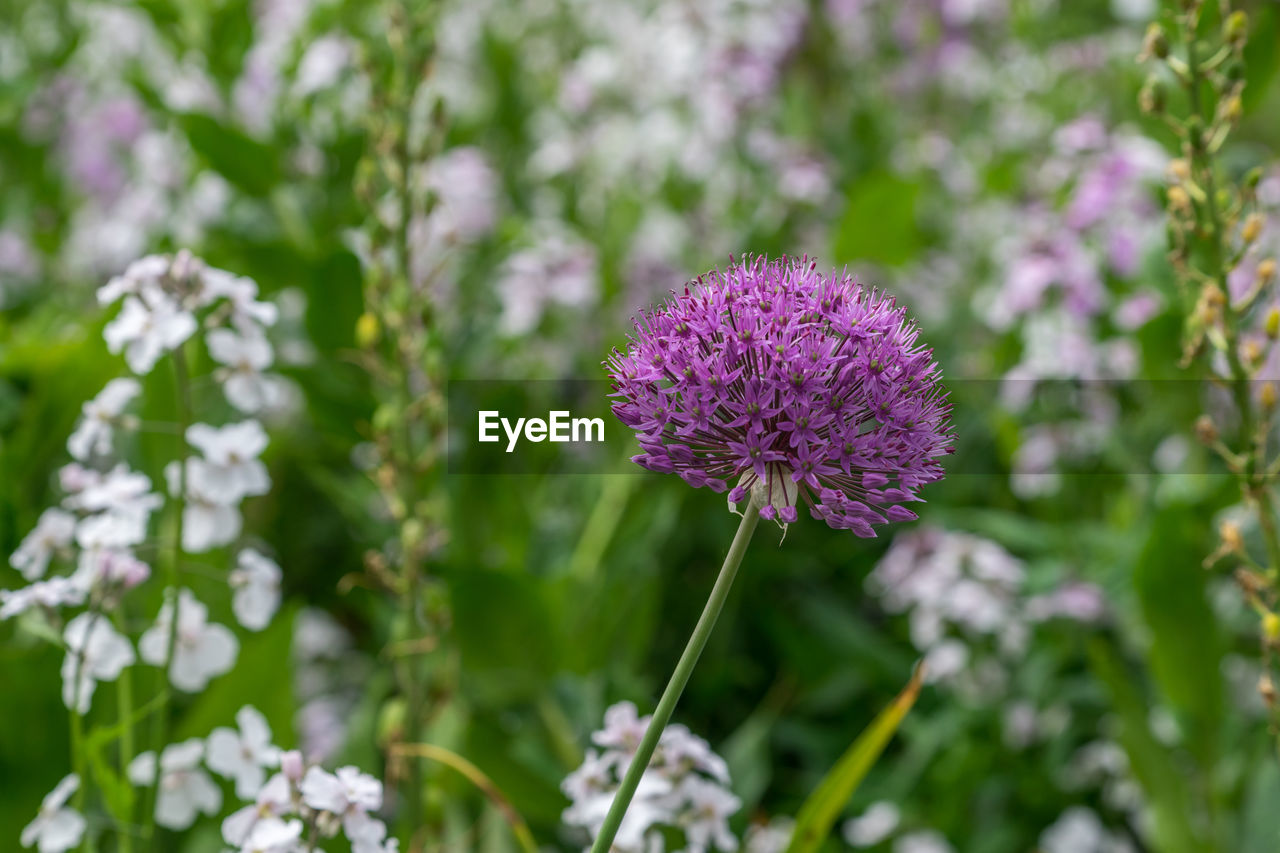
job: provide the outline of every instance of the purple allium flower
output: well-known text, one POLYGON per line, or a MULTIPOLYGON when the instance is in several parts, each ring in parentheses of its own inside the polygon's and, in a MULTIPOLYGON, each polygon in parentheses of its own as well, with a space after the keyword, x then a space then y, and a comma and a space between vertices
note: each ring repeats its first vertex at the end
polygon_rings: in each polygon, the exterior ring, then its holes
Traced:
POLYGON ((951 451, 950 409, 931 350, 917 344, 917 329, 890 296, 860 287, 847 272, 818 273, 814 262, 750 257, 724 271, 710 271, 658 308, 639 317, 625 352, 615 350, 606 363, 614 385, 614 413, 637 432, 642 452, 632 460, 651 471, 678 473, 686 482, 724 493, 736 505, 753 492, 762 505, 761 518, 793 522, 802 499, 814 517, 867 538, 875 535, 873 525, 916 518, 903 504, 915 501, 917 488, 944 476, 939 457, 951 451))

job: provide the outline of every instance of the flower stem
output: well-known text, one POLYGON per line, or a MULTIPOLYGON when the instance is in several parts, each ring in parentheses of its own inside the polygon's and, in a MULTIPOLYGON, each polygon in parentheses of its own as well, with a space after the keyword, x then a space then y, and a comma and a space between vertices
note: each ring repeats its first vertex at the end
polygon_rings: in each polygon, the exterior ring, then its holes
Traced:
POLYGON ((748 545, 759 520, 760 503, 754 495, 743 512, 742 519, 703 611, 662 695, 649 725, 625 774, 608 813, 591 849, 591 853, 604 853, 610 849, 630 803, 676 705, 709 638, 726 600, 748 545))
MULTIPOLYGON (((183 539, 187 479, 185 450, 179 457, 177 492, 174 497, 175 519, 172 553, 167 566, 169 622, 165 653, 159 676, 163 681, 168 679, 177 639, 180 573, 184 556, 183 539)), ((167 742, 172 691, 165 684, 162 704, 154 719, 152 737, 155 759, 155 772, 145 795, 144 837, 149 838, 152 850, 160 850, 155 818, 155 810, 160 779, 159 758, 167 742)), ((185 435, 192 422, 189 373, 184 348, 180 345, 172 352, 180 442, 186 442, 185 435)))
MULTIPOLYGON (((120 730, 119 755, 120 779, 128 780, 128 766, 134 756, 132 666, 126 666, 122 671, 117 683, 117 699, 120 730)), ((121 853, 132 853, 133 847, 134 816, 131 808, 123 825, 118 827, 117 850, 121 853)), ((115 620, 117 628, 122 634, 126 634, 123 616, 118 609, 115 620)))
MULTIPOLYGON (((1268 426, 1266 417, 1258 418, 1250 392, 1251 374, 1240 355, 1238 322, 1232 310, 1224 312, 1224 333, 1231 392, 1241 420, 1241 452, 1246 463, 1236 475, 1245 499, 1255 504, 1259 525, 1267 555, 1267 569, 1273 576, 1280 571, 1280 535, 1277 531, 1274 504, 1265 472, 1265 436, 1268 426)), ((1198 125, 1188 130, 1187 152, 1194 174, 1202 184, 1207 201, 1204 206, 1207 223, 1208 274, 1225 288, 1231 271, 1229 241, 1219 208, 1215 159, 1202 138, 1214 117, 1213 110, 1201 95, 1207 76, 1197 40, 1198 9, 1187 12, 1182 28, 1187 59, 1186 85, 1191 113, 1198 121, 1198 125), (1200 138, 1190 137, 1191 133, 1201 134, 1200 138)))

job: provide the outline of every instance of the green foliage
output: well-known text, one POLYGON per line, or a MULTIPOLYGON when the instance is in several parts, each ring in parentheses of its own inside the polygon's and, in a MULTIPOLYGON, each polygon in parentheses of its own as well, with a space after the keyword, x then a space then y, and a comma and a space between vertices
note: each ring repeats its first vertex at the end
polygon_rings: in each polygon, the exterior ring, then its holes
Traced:
POLYGON ((831 832, 836 820, 854 792, 864 779, 915 702, 920 690, 924 673, 923 667, 918 667, 904 691, 859 735, 799 810, 791 843, 787 849, 787 853, 811 853, 818 850, 831 832))

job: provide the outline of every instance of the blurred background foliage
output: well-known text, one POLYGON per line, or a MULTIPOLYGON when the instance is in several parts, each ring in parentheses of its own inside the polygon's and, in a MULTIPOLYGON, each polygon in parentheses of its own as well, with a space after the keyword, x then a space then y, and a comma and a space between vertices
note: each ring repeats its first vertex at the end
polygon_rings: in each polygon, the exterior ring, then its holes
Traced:
MULTIPOLYGON (((414 237, 431 284, 450 379, 598 378, 603 354, 623 341, 631 312, 736 252, 807 253, 906 299, 954 387, 961 437, 953 476, 929 490, 922 521, 869 542, 802 520, 785 536, 763 528, 677 716, 726 756, 743 806, 734 828, 792 814, 851 740, 906 682, 914 662, 937 646, 867 578, 892 546, 924 566, 931 548, 995 547, 1020 575, 1000 600, 1008 612, 1077 584, 1097 608, 1019 620, 1029 636, 1001 651, 999 632, 948 627, 965 658, 929 687, 847 810, 852 817, 877 800, 897 805, 903 830, 934 830, 964 852, 1030 851, 1067 812, 1094 827, 1097 849, 1272 851, 1280 844, 1280 770, 1255 685, 1260 669, 1255 625, 1223 577, 1200 567, 1237 492, 1188 436, 1205 390, 1178 369, 1181 307, 1164 263, 1159 186, 1170 135, 1135 107, 1143 72, 1132 60, 1155 4, 1138 0, 827 0, 445 2, 428 87, 443 113, 443 170, 429 181, 456 221, 414 237)), ((352 0, 149 0, 134 3, 0 0, 0 544, 10 553, 55 496, 56 474, 80 408, 120 367, 104 350, 94 289, 138 255, 188 247, 213 265, 250 276, 283 305, 295 405, 270 423, 273 492, 246 505, 247 522, 285 567, 286 614, 246 649, 236 669, 182 707, 178 735, 202 734, 252 696, 284 743, 334 737, 333 759, 378 768, 392 687, 379 655, 393 632, 391 606, 356 583, 366 552, 393 536, 362 463, 377 402, 354 356, 363 304, 361 226, 372 216, 351 190, 376 101, 363 65, 386 32, 381 7, 352 0), (299 662, 298 634, 321 611, 342 627, 351 649, 325 662, 325 708, 316 709, 315 661, 299 662)), ((577 764, 607 705, 624 698, 650 709, 709 589, 734 525, 720 498, 671 478, 623 473, 607 476, 444 476, 449 543, 429 567, 452 620, 423 736, 470 758, 506 793, 543 843, 571 848, 559 783, 577 764)), ((68 765, 54 651, 28 639, 0 625, 0 836, 12 839, 68 765)), ((1271 161, 1280 142, 1280 5, 1253 2, 1244 119, 1227 161, 1239 171, 1271 161)), ((427 813, 445 849, 508 849, 500 818, 451 770, 429 768, 427 813)), ((147 385, 147 408, 164 413, 171 389, 159 378, 147 385)), ((220 849, 212 827, 188 834, 186 850, 220 849)))

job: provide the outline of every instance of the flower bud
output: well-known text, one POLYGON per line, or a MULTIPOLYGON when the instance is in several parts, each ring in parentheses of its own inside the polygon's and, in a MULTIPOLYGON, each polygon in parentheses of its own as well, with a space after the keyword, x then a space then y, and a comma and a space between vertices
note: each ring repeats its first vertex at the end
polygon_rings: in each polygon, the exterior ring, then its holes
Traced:
POLYGON ((1268 338, 1275 341, 1280 335, 1280 307, 1273 306, 1268 312, 1265 319, 1265 331, 1268 338))
POLYGON ((1258 687, 1259 693, 1266 704, 1269 708, 1273 706, 1275 701, 1275 688, 1269 674, 1263 673, 1259 680, 1258 687))
POLYGON ((1228 16, 1223 27, 1223 34, 1226 41, 1234 47, 1241 47, 1247 39, 1249 26, 1248 17, 1244 11, 1238 10, 1228 16))
POLYGON ((1246 365, 1251 367, 1257 364, 1263 354, 1263 347, 1261 342, 1255 339, 1251 339, 1244 342, 1241 346, 1241 356, 1242 360, 1246 365))
POLYGON ((1267 382, 1262 385, 1259 394, 1259 401, 1264 413, 1269 415, 1275 411, 1277 403, 1278 397, 1276 386, 1274 382, 1267 382))
POLYGON ((1262 167, 1256 166, 1246 173, 1243 183, 1246 188, 1251 191, 1256 190, 1261 180, 1263 173, 1262 167))
POLYGON ((1201 416, 1195 421, 1194 430, 1197 439, 1202 443, 1206 445, 1210 445, 1216 442, 1219 438, 1219 434, 1215 424, 1210 416, 1206 414, 1201 416))
POLYGON ((1243 107, 1242 100, 1239 94, 1232 94, 1225 102, 1223 106, 1223 116, 1225 120, 1233 124, 1238 122, 1243 114, 1243 107))
POLYGON ((1166 174, 1170 181, 1177 184, 1190 178, 1190 166, 1188 162, 1185 158, 1173 158, 1168 163, 1166 169, 1166 174))
POLYGON ((1168 58, 1170 49, 1168 38, 1162 26, 1154 22, 1149 25, 1145 34, 1140 55, 1140 60, 1154 56, 1160 59, 1168 58))
POLYGON ((1139 93, 1138 101, 1141 110, 1146 113, 1154 115, 1160 115, 1164 113, 1166 106, 1166 92, 1163 83, 1153 75, 1147 79, 1139 93))
POLYGON ((376 343, 380 332, 380 326, 377 316, 369 312, 365 312, 357 319, 355 334, 357 344, 361 347, 368 347, 376 343))
POLYGON ((403 699, 395 698, 386 702, 379 713, 376 725, 376 734, 378 745, 385 746, 400 740, 404 737, 407 706, 403 699))
POLYGON ((1222 310, 1226 303, 1225 295, 1217 284, 1211 282, 1203 287, 1193 313, 1193 318, 1198 327, 1203 329, 1215 325, 1221 320, 1222 310))
POLYGON ((288 780, 296 784, 303 778, 304 772, 304 763, 302 757, 301 752, 297 750, 289 750, 282 753, 280 758, 280 762, 281 771, 288 780))
POLYGON ((1182 186, 1170 186, 1167 192, 1167 198, 1170 209, 1176 212, 1188 212, 1191 208, 1191 199, 1187 192, 1182 186))
POLYGON ((1274 278, 1276 271, 1276 262, 1274 258, 1267 258, 1259 262, 1256 273, 1256 279, 1259 286, 1265 286, 1274 278))
POLYGON ((1223 520, 1219 526, 1219 534, 1221 542, 1223 553, 1243 553, 1243 536, 1238 522, 1231 520, 1223 520))
POLYGON ((1258 238, 1261 232, 1263 226, 1264 220, 1261 214, 1255 212, 1249 215, 1246 219, 1242 228, 1241 235, 1243 240, 1246 245, 1254 243, 1258 238))
POLYGON ((1263 635, 1266 641, 1270 645, 1275 645, 1280 639, 1280 616, 1273 612, 1267 611, 1262 618, 1262 625, 1263 635))

